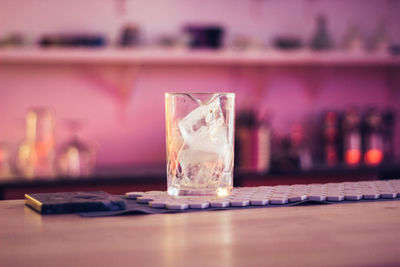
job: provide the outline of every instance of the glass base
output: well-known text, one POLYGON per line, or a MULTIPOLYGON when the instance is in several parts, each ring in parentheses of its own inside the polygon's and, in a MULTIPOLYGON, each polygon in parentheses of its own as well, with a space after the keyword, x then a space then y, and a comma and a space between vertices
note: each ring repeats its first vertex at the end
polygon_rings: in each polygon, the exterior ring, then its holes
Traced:
POLYGON ((183 188, 169 187, 168 190, 168 194, 172 196, 216 196, 220 197, 229 195, 232 189, 233 188, 218 188, 214 189, 206 188, 201 189, 191 188, 183 188))

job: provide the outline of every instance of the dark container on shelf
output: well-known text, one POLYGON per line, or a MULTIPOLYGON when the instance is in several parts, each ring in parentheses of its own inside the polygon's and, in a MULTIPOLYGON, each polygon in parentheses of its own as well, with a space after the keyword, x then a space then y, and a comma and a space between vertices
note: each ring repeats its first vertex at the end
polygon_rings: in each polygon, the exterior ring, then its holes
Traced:
POLYGON ((340 119, 340 115, 336 112, 330 111, 325 113, 323 117, 322 124, 322 149, 323 163, 328 166, 332 167, 338 165, 341 160, 341 140, 340 119))
POLYGON ((392 161, 394 158, 394 135, 395 133, 394 128, 395 130, 396 115, 394 110, 389 108, 389 109, 384 110, 382 115, 383 127, 383 137, 384 153, 384 157, 385 161, 392 161))
POLYGON ((319 15, 316 19, 316 29, 311 40, 311 48, 314 50, 319 51, 328 50, 333 48, 333 44, 331 34, 329 33, 327 20, 325 16, 323 15, 319 15))
POLYGON ((124 47, 132 47, 140 45, 140 31, 139 27, 133 24, 129 24, 125 26, 124 26, 121 32, 119 39, 119 46, 124 47))
POLYGON ((107 42, 105 37, 99 34, 46 34, 41 37, 38 44, 42 47, 94 47, 101 47, 105 46, 107 42))
POLYGON ((218 49, 222 47, 223 36, 224 34, 224 29, 219 26, 209 26, 189 25, 184 28, 184 32, 187 34, 189 39, 188 42, 189 47, 194 48, 199 48, 218 49))

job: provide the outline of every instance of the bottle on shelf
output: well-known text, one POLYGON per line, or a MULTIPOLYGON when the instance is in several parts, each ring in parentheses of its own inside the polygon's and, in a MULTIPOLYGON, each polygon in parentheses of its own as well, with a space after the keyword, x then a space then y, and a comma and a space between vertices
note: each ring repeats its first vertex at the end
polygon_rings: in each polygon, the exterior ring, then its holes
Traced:
POLYGON ((141 35, 139 26, 135 24, 126 24, 122 29, 120 34, 119 41, 118 43, 120 47, 132 47, 139 46, 141 43, 141 35))
POLYGON ((358 27, 354 24, 352 24, 348 26, 348 30, 346 35, 344 39, 344 48, 347 52, 356 53, 362 52, 365 50, 365 46, 358 27))
POLYGON ((323 124, 323 155, 324 163, 328 166, 335 166, 339 163, 340 159, 339 144, 340 138, 339 116, 336 112, 330 111, 324 115, 323 124))
POLYGON ((364 124, 364 132, 363 136, 364 150, 364 161, 366 165, 378 165, 383 161, 384 157, 383 127, 382 122, 382 117, 380 112, 375 108, 370 108, 367 112, 365 117, 364 124))
POLYGON ((17 167, 21 175, 32 178, 33 177, 54 177, 55 143, 54 126, 55 120, 55 116, 53 111, 50 108, 40 107, 38 108, 31 108, 26 115, 26 133, 25 140, 20 145, 18 150, 17 167))
POLYGON ((343 121, 343 147, 344 159, 345 163, 351 166, 357 166, 361 161, 362 154, 361 139, 361 121, 359 113, 357 109, 351 106, 345 113, 343 121))
POLYGON ((393 160, 394 156, 394 135, 395 123, 396 119, 395 112, 393 109, 387 109, 383 112, 382 116, 383 124, 383 135, 384 155, 385 161, 389 161, 393 160))
POLYGON ((0 143, 0 179, 10 177, 11 173, 10 164, 10 157, 9 152, 8 145, 4 143, 0 143))
POLYGON ((299 165, 300 169, 305 170, 312 168, 313 164, 313 162, 310 149, 305 136, 305 130, 303 125, 299 123, 295 123, 292 127, 290 134, 290 139, 292 154, 296 157, 298 158, 299 165))
POLYGON ((244 110, 237 114, 236 125, 236 164, 238 167, 239 171, 250 172, 265 173, 269 171, 270 163, 270 128, 267 121, 258 119, 256 113, 252 110, 244 110))
POLYGON ((311 43, 311 47, 312 49, 317 51, 328 50, 334 47, 333 46, 333 45, 331 36, 328 29, 326 16, 322 15, 317 16, 316 25, 316 30, 312 38, 311 43))
POLYGON ((77 131, 82 127, 82 123, 76 120, 67 120, 67 127, 71 133, 71 137, 61 148, 58 156, 57 163, 57 167, 58 175, 62 176, 71 177, 75 177, 90 176, 93 174, 96 157, 96 153, 94 147, 87 143, 81 140, 78 136, 77 131))

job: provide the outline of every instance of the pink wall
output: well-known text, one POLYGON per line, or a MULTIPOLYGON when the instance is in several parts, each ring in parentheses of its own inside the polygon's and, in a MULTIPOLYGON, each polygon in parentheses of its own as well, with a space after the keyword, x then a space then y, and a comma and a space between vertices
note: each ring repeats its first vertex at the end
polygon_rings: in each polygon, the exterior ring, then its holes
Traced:
POLYGON ((385 20, 390 40, 400 42, 400 1, 364 0, 335 1, 329 0, 290 0, 286 1, 276 0, 205 0, 201 1, 193 0, 154 0, 150 1, 142 0, 98 0, 44 0, 40 1, 20 0, 0 0, 0 34, 16 31, 29 35, 33 41, 44 32, 92 31, 106 34, 111 41, 115 41, 119 33, 120 28, 127 22, 134 22, 140 24, 148 40, 152 41, 159 33, 178 33, 184 23, 192 22, 219 23, 227 27, 228 40, 235 34, 245 34, 264 41, 269 40, 279 33, 295 34, 308 40, 314 29, 314 19, 316 14, 323 13, 327 16, 330 29, 337 44, 340 44, 349 24, 352 23, 358 26, 364 38, 370 38, 381 21, 385 20))
MULTIPOLYGON (((382 68, 325 68, 317 72, 318 79, 310 79, 310 73, 300 68, 273 68, 265 72, 265 82, 261 83, 264 94, 254 97, 258 86, 251 69, 223 67, 141 67, 131 95, 123 108, 115 93, 96 73, 99 69, 87 66, 65 65, 0 65, 0 141, 7 141, 14 151, 24 136, 24 114, 29 107, 42 105, 54 107, 57 115, 57 140, 59 145, 69 139, 63 119, 81 119, 87 124, 80 132, 81 137, 99 147, 98 165, 148 164, 161 165, 165 162, 164 100, 163 93, 167 91, 232 91, 237 93, 238 108, 261 98, 262 109, 272 113, 272 125, 275 131, 285 134, 293 123, 303 121, 326 109, 343 109, 351 104, 363 108, 371 105, 395 107, 400 116, 400 94, 397 81, 394 87, 388 83, 388 73, 382 68), (319 90, 310 89, 315 82, 319 90)), ((25 33, 34 41, 42 32, 60 32, 82 30, 101 32, 115 39, 121 26, 129 20, 141 24, 149 41, 162 32, 174 33, 178 31, 184 22, 219 22, 228 27, 228 40, 234 33, 245 33, 263 40, 269 40, 277 33, 294 33, 308 39, 313 29, 314 15, 320 12, 327 14, 331 31, 338 44, 346 30, 346 25, 352 21, 358 24, 365 38, 369 37, 383 16, 387 19, 389 37, 400 42, 400 15, 400 1, 361 0, 343 1, 271 1, 225 1, 188 1, 180 0, 160 1, 127 1, 123 12, 118 6, 122 1, 53 1, 1 0, 0 5, 0 36, 9 32, 18 31, 25 33)), ((396 153, 400 157, 400 139, 396 138, 396 153)), ((399 122, 396 133, 400 133, 399 122)))
MULTIPOLYGON (((63 119, 80 119, 87 123, 80 133, 82 138, 99 146, 98 165, 143 164, 162 165, 165 157, 164 104, 163 93, 167 91, 233 91, 237 93, 237 105, 238 109, 247 102, 254 103, 254 97, 248 96, 253 90, 245 72, 241 77, 234 74, 230 68, 196 67, 146 67, 141 70, 132 95, 123 108, 115 94, 102 90, 98 83, 92 83, 84 67, 77 68, 69 66, 1 66, 0 71, 1 96, 0 101, 0 140, 9 142, 14 147, 24 138, 23 121, 25 111, 31 106, 53 106, 57 115, 57 140, 59 144, 66 141, 68 136, 63 119)), ((261 109, 266 110, 272 114, 272 126, 277 133, 286 133, 293 123, 302 122, 326 109, 343 109, 352 104, 364 109, 372 104, 379 107, 390 106, 395 107, 399 115, 400 91, 392 91, 386 86, 385 74, 383 70, 371 68, 355 69, 340 68, 322 70, 324 76, 319 83, 319 89, 314 92, 310 91, 308 81, 301 69, 283 69, 271 70, 266 83, 261 109)), ((399 139, 397 139, 397 152, 399 152, 399 139)))

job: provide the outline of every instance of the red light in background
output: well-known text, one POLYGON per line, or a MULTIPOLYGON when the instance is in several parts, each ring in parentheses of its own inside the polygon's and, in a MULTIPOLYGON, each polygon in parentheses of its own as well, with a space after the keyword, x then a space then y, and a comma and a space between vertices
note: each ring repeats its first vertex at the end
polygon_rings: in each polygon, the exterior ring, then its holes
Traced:
POLYGON ((359 163, 361 158, 361 151, 358 149, 351 149, 347 151, 346 150, 345 157, 346 163, 353 165, 359 163))
POLYGON ((338 162, 338 156, 335 145, 331 144, 328 144, 325 149, 326 161, 326 163, 330 166, 335 166, 338 162))
POLYGON ((376 165, 382 162, 383 158, 383 152, 379 149, 371 149, 367 151, 364 158, 365 162, 369 165, 376 165))

